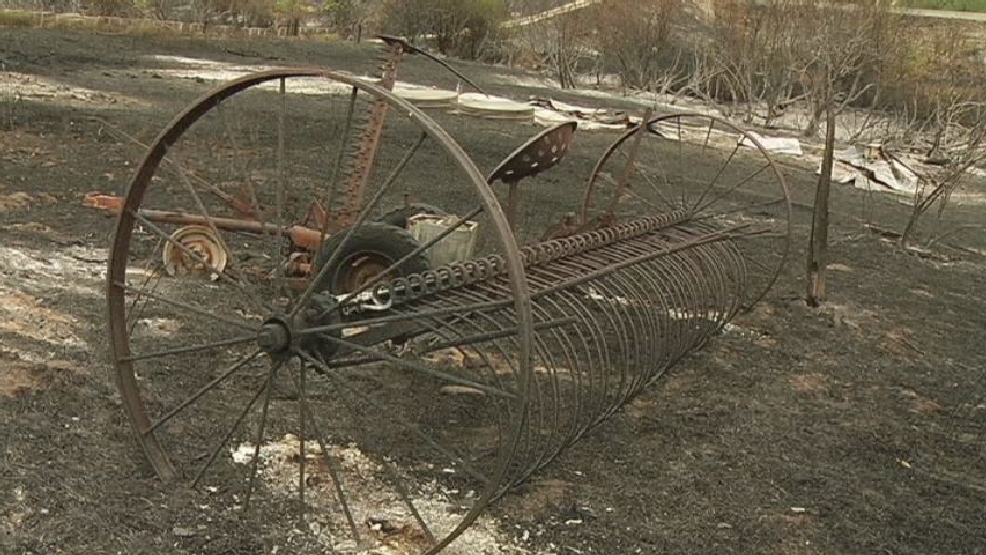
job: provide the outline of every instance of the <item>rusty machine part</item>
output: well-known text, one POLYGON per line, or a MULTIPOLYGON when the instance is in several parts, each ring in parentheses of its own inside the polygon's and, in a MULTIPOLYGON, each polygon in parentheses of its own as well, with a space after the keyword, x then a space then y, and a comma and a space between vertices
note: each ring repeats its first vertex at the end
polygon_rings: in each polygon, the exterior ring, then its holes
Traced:
POLYGON ((512 232, 516 230, 517 213, 520 202, 520 193, 519 184, 524 178, 534 176, 558 164, 568 151, 576 129, 576 122, 567 122, 555 126, 538 134, 516 150, 492 171, 488 179, 490 183, 501 181, 508 186, 507 220, 512 232))
POLYGON ((162 250, 162 262, 167 273, 172 276, 200 272, 210 274, 221 272, 225 270, 229 256, 219 239, 212 232, 208 227, 196 225, 190 225, 177 229, 165 243, 162 250), (185 255, 184 250, 195 254, 194 258, 185 255))
POLYGON ((248 508, 256 491, 295 500, 314 531, 310 539, 332 552, 353 553, 385 543, 408 553, 436 553, 457 540, 489 503, 526 479, 711 336, 760 295, 764 274, 776 274, 770 240, 786 240, 789 209, 783 177, 769 161, 752 178, 722 186, 718 182, 735 159, 746 165, 766 152, 753 141, 721 162, 709 141, 682 140, 696 132, 724 141, 713 124, 656 118, 621 137, 606 151, 590 177, 582 209, 547 241, 521 247, 493 190, 495 181, 516 182, 552 167, 568 149, 574 127, 564 124, 538 134, 485 178, 467 154, 436 121, 380 84, 323 69, 278 69, 248 75, 213 90, 176 117, 151 144, 120 206, 107 275, 108 322, 116 381, 140 446, 156 473, 165 480, 188 476, 195 488, 222 485, 219 493, 248 508), (459 221, 439 236, 417 244, 398 234, 375 243, 382 255, 399 242, 407 247, 382 271, 339 294, 320 286, 338 253, 350 242, 363 241, 370 253, 381 227, 369 215, 410 192, 455 200, 459 221), (164 244, 193 262, 207 263, 201 253, 173 237, 174 226, 200 225, 229 257, 215 278, 161 279, 161 273, 137 270, 164 244), (456 228, 482 217, 486 246, 475 259, 403 274, 456 228), (297 246, 321 246, 339 205, 314 213, 312 199, 326 199, 337 184, 354 183, 353 170, 361 174, 363 201, 348 205, 348 222, 334 237, 340 244, 325 263, 315 263, 297 246), (207 183, 239 182, 260 220, 246 223, 223 216, 229 208, 207 183), (639 199, 668 199, 667 182, 698 191, 698 197, 661 206, 639 199), (135 323, 147 318, 174 320, 173 332, 150 334, 135 323), (366 107, 388 114, 360 131, 352 123, 353 115, 366 107), (675 174, 670 153, 682 160, 706 156, 711 180, 685 162, 675 174), (348 172, 338 171, 353 142, 360 146, 348 172), (299 290, 283 286, 297 274, 311 274, 299 290), (716 218, 705 203, 734 201, 716 218), (291 223, 313 219, 315 227, 291 223))
MULTIPOLYGON (((212 218, 210 224, 226 230, 281 235, 291 238, 295 251, 290 268, 296 273, 310 266, 312 251, 318 251, 325 236, 352 225, 362 202, 365 188, 370 179, 375 155, 388 108, 385 102, 376 102, 367 107, 365 121, 353 123, 353 113, 347 115, 347 129, 342 133, 346 136, 354 129, 360 132, 360 140, 348 151, 340 150, 335 166, 337 174, 341 171, 344 176, 341 195, 338 190, 338 174, 329 181, 334 185, 317 198, 310 201, 308 214, 300 224, 288 226, 275 226, 271 222, 277 219, 269 211, 269 207, 258 203, 256 198, 250 198, 250 187, 241 187, 237 194, 230 194, 217 184, 204 179, 194 172, 183 170, 182 180, 193 182, 221 201, 234 212, 233 217, 212 218)), ((399 37, 378 35, 383 44, 379 60, 376 84, 390 91, 396 83, 397 70, 406 55, 420 55, 442 66, 478 92, 486 94, 479 86, 449 64, 399 37)), ((141 213, 154 223, 176 223, 190 226, 203 225, 203 216, 173 211, 145 210, 141 213)), ((83 204, 90 207, 117 213, 123 208, 123 197, 91 192, 84 197, 83 204)), ((99 118, 92 118, 122 137, 145 149, 149 148, 134 137, 99 118)), ((166 255, 165 264, 172 264, 182 256, 178 251, 166 255)), ((403 206, 405 212, 414 206, 405 195, 403 206)), ((175 161, 165 156, 162 160, 169 165, 175 165, 175 161)), ((202 267, 202 264, 187 264, 187 268, 202 267)), ((279 92, 285 94, 283 81, 279 92)))
MULTIPOLYGON (((363 195, 369 179, 388 108, 387 102, 377 101, 370 106, 365 121, 357 125, 361 137, 355 149, 346 159, 348 164, 344 171, 346 178, 341 191, 330 191, 326 204, 329 214, 325 231, 334 232, 353 224, 363 201, 363 195)), ((377 84, 390 92, 396 84, 398 67, 406 55, 422 55, 444 67, 478 91, 483 91, 470 80, 445 62, 410 44, 401 38, 387 35, 378 35, 385 45, 379 61, 377 84)))
POLYGON ((722 226, 747 225, 745 239, 736 244, 749 273, 743 304, 751 307, 768 292, 778 277, 790 252, 791 210, 787 185, 779 168, 756 137, 729 122, 713 116, 690 113, 650 116, 649 111, 641 124, 621 135, 604 153, 590 174, 582 201, 579 230, 593 229, 644 214, 680 211, 691 221, 722 226))

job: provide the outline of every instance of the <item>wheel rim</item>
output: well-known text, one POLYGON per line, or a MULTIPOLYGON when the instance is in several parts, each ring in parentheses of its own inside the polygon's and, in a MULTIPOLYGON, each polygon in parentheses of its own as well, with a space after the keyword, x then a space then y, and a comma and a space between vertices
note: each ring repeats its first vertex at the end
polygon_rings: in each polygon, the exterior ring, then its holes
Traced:
MULTIPOLYGON (((393 265, 395 261, 380 253, 361 252, 343 259, 341 266, 334 275, 332 291, 340 293, 350 293, 363 287, 379 274, 385 271, 393 265)), ((393 277, 392 273, 388 275, 393 277)))
POLYGON ((659 116, 623 134, 607 149, 590 174, 583 197, 581 222, 624 220, 643 211, 680 214, 681 220, 692 222, 700 232, 714 226, 748 223, 750 227, 745 239, 733 242, 734 255, 741 258, 747 271, 736 288, 744 290, 736 310, 749 310, 765 296, 779 276, 791 252, 791 203, 786 179, 768 152, 756 137, 727 121, 709 115, 685 113, 659 116))
MULTIPOLYGON (((485 465, 477 497, 456 525, 432 531, 403 491, 399 469, 382 457, 381 467, 394 467, 394 485, 413 517, 431 538, 415 552, 436 553, 457 538, 476 519, 489 501, 500 494, 527 401, 531 367, 531 303, 518 249, 492 191, 465 152, 427 115, 382 88, 347 75, 316 69, 286 69, 260 72, 228 83, 205 95, 178 116, 156 138, 132 179, 118 221, 109 260, 107 301, 112 356, 125 409, 146 456, 158 474, 167 480, 180 474, 169 456, 184 457, 193 449, 180 441, 200 438, 193 426, 209 419, 187 417, 193 407, 206 415, 219 413, 202 401, 230 384, 228 377, 247 368, 262 369, 261 374, 242 379, 262 384, 241 393, 246 403, 226 432, 240 437, 248 415, 261 412, 257 432, 246 491, 247 499, 255 488, 257 454, 266 436, 265 423, 272 408, 271 384, 289 372, 300 395, 298 425, 307 448, 300 460, 305 461, 314 443, 325 453, 335 452, 315 426, 314 399, 303 393, 312 366, 335 379, 332 369, 309 356, 293 334, 305 332, 297 326, 298 317, 320 300, 312 291, 281 304, 263 296, 272 293, 241 259, 219 273, 215 283, 188 282, 159 290, 159 273, 134 267, 147 260, 149 247, 140 230, 169 245, 165 225, 150 221, 147 210, 170 208, 161 199, 185 188, 188 204, 195 206, 209 228, 229 246, 233 232, 216 232, 221 218, 201 199, 213 189, 205 185, 209 160, 196 159, 196 154, 211 145, 207 134, 224 121, 227 143, 234 143, 233 137, 252 139, 258 153, 268 147, 278 155, 275 211, 281 226, 292 207, 295 217, 302 214, 301 202, 284 189, 284 171, 294 169, 285 158, 284 120, 322 100, 322 96, 292 101, 286 83, 297 78, 300 91, 317 79, 353 93, 346 104, 345 140, 359 138, 350 125, 357 96, 390 106, 389 118, 396 118, 418 129, 420 142, 428 139, 472 185, 477 209, 487 212, 507 274, 503 291, 509 290, 510 353, 512 360, 511 397, 501 405, 509 407, 495 421, 500 431, 494 460, 485 465), (220 112, 238 95, 247 93, 258 96, 269 85, 280 85, 276 138, 257 128, 244 134, 231 132, 229 119, 220 112), (170 314, 181 325, 237 330, 220 339, 172 348, 170 339, 155 340, 135 335, 135 322, 147 313, 170 314), (176 379, 175 365, 213 366, 213 374, 196 375, 195 394, 190 394, 193 379, 180 384, 185 394, 170 394, 154 380, 176 379), (216 309, 212 290, 226 285, 235 293, 216 309), (164 434, 178 419, 187 418, 190 423, 178 434, 164 434), (166 180, 162 167, 182 167, 166 180), (203 140, 192 132, 202 128, 203 140), (157 278, 153 288, 145 284, 157 278), (296 353, 289 359, 280 353, 296 353)), ((270 263, 263 276, 279 273, 279 239, 265 225, 259 236, 269 242, 270 263)), ((214 438, 217 446, 201 470, 208 470, 231 441, 225 436, 214 438)), ((236 164, 241 166, 254 151, 234 144, 236 164)), ((341 503, 340 479, 330 471, 333 487, 341 503)), ((254 208, 261 208, 254 185, 249 186, 254 208)), ((350 530, 356 534, 353 516, 345 510, 350 530)), ((305 325, 327 324, 329 320, 305 320, 305 325)), ((433 452, 455 458, 432 445, 433 452)), ((233 399, 219 394, 217 403, 233 399)), ((434 316, 429 321, 441 322, 445 316, 434 316)), ((403 368, 423 371, 420 364, 403 368)), ((304 480, 298 486, 299 494, 305 491, 304 480)))
POLYGON ((169 275, 193 272, 220 272, 225 270, 228 254, 209 229, 202 226, 186 226, 175 232, 171 237, 176 241, 197 255, 194 260, 184 254, 182 249, 175 247, 175 243, 168 242, 164 245, 162 260, 169 275), (205 264, 198 262, 202 260, 205 264))

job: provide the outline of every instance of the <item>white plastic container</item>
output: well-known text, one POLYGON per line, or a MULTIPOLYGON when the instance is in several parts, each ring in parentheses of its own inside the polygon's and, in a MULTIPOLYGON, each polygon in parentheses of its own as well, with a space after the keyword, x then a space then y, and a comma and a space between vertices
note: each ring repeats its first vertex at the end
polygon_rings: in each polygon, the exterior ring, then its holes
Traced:
MULTIPOLYGON (((467 221, 454 231, 427 250, 425 253, 433 267, 455 262, 467 261, 473 257, 478 235, 478 221, 467 221)), ((422 214, 409 218, 408 223, 408 228, 413 237, 421 244, 428 242, 454 226, 460 219, 455 215, 441 216, 422 214)))

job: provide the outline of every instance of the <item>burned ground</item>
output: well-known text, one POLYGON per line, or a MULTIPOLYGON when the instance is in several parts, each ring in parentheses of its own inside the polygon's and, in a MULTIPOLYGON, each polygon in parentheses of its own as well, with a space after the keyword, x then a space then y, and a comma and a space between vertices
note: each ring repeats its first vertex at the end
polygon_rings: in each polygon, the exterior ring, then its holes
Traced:
MULTIPOLYGON (((900 229, 908 208, 892 199, 835 185, 829 304, 809 310, 798 300, 804 288, 802 264, 814 178, 809 165, 789 159, 784 166, 795 203, 795 252, 786 272, 762 305, 582 439, 546 470, 490 508, 504 529, 527 549, 571 553, 982 553, 986 546, 986 379, 983 259, 971 252, 945 248, 932 257, 903 254, 893 243, 862 228, 864 218, 888 229, 900 229)), ((214 84, 160 75, 175 62, 147 55, 199 57, 236 64, 319 64, 363 74, 373 51, 368 47, 308 42, 216 42, 9 29, 0 36, 0 51, 11 90, 36 90, 0 105, 0 302, 0 485, 0 545, 5 553, 270 553, 283 540, 298 523, 274 502, 245 521, 229 508, 199 509, 209 498, 157 480, 135 446, 107 362, 104 272, 113 219, 82 206, 82 195, 95 190, 120 194, 143 151, 90 118, 99 117, 147 144, 178 111, 214 84), (59 86, 38 89, 37 78, 59 86)), ((543 222, 566 210, 613 134, 581 133, 569 158, 543 178, 543 222)), ((535 131, 533 127, 462 118, 441 118, 484 172, 535 131)), ((971 226, 949 240, 964 248, 983 249, 982 209, 974 190, 945 216, 944 227, 971 226)), ((484 87, 519 98, 549 91, 510 85, 504 71, 465 65, 484 87)), ((442 70, 413 60, 399 76, 410 82, 454 86, 442 70)), ((607 107, 635 107, 613 100, 607 107)))

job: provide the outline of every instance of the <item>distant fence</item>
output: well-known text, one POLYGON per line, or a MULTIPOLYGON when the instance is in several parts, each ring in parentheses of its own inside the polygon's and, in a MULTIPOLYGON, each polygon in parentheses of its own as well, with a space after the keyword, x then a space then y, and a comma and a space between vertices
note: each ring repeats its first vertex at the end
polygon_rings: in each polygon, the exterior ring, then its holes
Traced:
POLYGON ((156 30, 173 34, 190 35, 213 35, 235 37, 267 37, 300 38, 327 37, 335 35, 334 31, 327 27, 298 27, 296 36, 291 34, 292 26, 249 27, 230 25, 208 24, 149 18, 131 18, 104 16, 87 16, 76 13, 16 10, 0 10, 0 26, 9 25, 44 27, 61 27, 94 29, 143 30, 151 31, 156 30))

